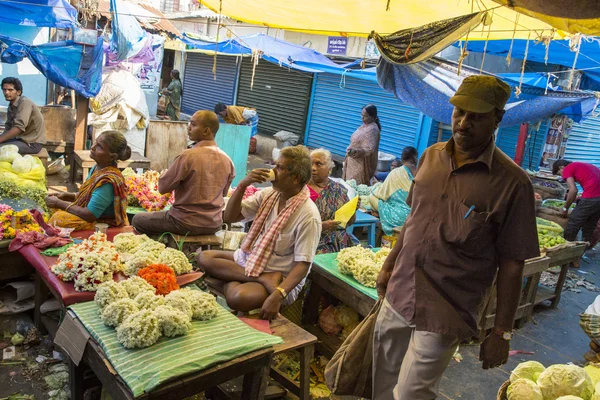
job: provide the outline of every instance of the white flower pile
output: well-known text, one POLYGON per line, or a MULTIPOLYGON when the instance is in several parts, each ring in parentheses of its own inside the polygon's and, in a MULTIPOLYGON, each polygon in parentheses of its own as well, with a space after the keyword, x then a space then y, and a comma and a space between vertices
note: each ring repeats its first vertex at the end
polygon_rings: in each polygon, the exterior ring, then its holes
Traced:
POLYGON ((156 289, 144 279, 138 276, 134 276, 126 280, 119 282, 119 285, 123 287, 126 291, 130 299, 134 300, 140 293, 145 292, 155 293, 156 289))
POLYGON ((58 261, 51 269, 54 274, 64 281, 74 281, 74 286, 76 291, 96 291, 99 284, 112 280, 114 272, 121 268, 121 263, 119 254, 113 244, 107 240, 106 235, 97 231, 87 239, 80 243, 71 247, 64 253, 60 255, 58 261))
POLYGON ((97 289, 94 299, 95 303, 103 310, 108 304, 120 299, 128 299, 129 297, 127 290, 121 285, 113 280, 100 284, 97 289))
POLYGON ((219 309, 215 298, 210 294, 197 290, 187 288, 173 291, 166 296, 156 295, 153 287, 140 277, 133 277, 120 282, 111 281, 99 285, 95 300, 100 309, 100 315, 104 325, 117 328, 117 339, 125 348, 135 348, 151 346, 163 335, 169 337, 185 335, 191 328, 192 319, 207 321, 217 316, 219 309))
POLYGON ((158 263, 166 265, 173 269, 176 275, 180 275, 192 272, 192 266, 185 254, 182 252, 172 248, 167 248, 158 256, 158 263))
POLYGON ((192 319, 209 320, 215 317, 218 313, 218 307, 215 298, 210 294, 200 291, 187 288, 179 290, 184 293, 192 309, 192 319))
POLYGON ((337 259, 340 272, 349 275, 353 275, 356 280, 363 285, 368 287, 375 288, 377 277, 385 261, 391 250, 387 248, 380 249, 377 253, 373 253, 372 251, 361 246, 355 246, 343 249, 338 254, 337 259))
POLYGON ((155 312, 158 318, 160 330, 165 337, 172 337, 185 335, 192 326, 190 317, 182 312, 170 306, 164 305, 156 308, 155 312))
POLYGON ((116 328, 117 339, 125 348, 141 348, 148 347, 157 342, 161 335, 161 332, 157 315, 153 310, 143 309, 129 316, 116 328))
POLYGON ((144 291, 136 296, 135 300, 138 305, 140 309, 148 309, 153 310, 160 306, 165 304, 164 296, 155 295, 155 293, 151 292, 144 291))
POLYGON ((188 273, 192 271, 192 266, 184 253, 172 248, 168 248, 162 243, 155 241, 144 235, 137 235, 130 233, 123 233, 115 236, 113 241, 124 263, 124 273, 129 276, 135 276, 139 270, 150 265, 159 263, 164 264, 173 269, 176 275, 180 275, 188 273))
POLYGON ((111 327, 116 327, 120 325, 126 318, 140 310, 137 302, 133 300, 128 298, 116 300, 110 303, 102 310, 101 314, 101 318, 104 324, 111 327))

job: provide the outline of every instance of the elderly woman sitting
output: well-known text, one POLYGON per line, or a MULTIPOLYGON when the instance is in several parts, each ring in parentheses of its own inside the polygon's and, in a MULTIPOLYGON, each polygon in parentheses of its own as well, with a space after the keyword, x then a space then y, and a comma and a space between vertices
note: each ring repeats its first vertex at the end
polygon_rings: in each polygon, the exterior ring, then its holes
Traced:
POLYGON ((402 167, 393 169, 386 178, 383 184, 373 191, 370 197, 369 202, 372 208, 379 213, 382 229, 386 235, 393 235, 393 228, 402 226, 410 213, 410 208, 406 202, 407 197, 412 183, 414 174, 416 173, 418 154, 415 148, 410 146, 403 149, 401 159, 402 167))
POLYGON ((124 177, 117 167, 117 160, 128 160, 131 155, 131 150, 124 135, 116 131, 107 131, 99 135, 91 149, 90 156, 96 163, 86 180, 82 185, 77 193, 64 193, 49 196, 45 199, 46 205, 54 211, 49 221, 50 225, 79 230, 93 230, 96 222, 102 222, 114 226, 128 225, 126 210, 127 206, 127 194, 124 177))
MULTIPOLYGON (((316 149, 311 152, 312 170, 311 179, 308 184, 311 198, 314 202, 320 214, 322 222, 322 232, 317 251, 318 254, 337 252, 346 247, 352 246, 360 243, 353 236, 348 234, 340 225, 340 223, 334 220, 335 212, 342 206, 349 201, 348 191, 342 184, 335 181, 329 176, 334 165, 329 151, 322 149, 316 149)), ((355 218, 354 215, 348 224, 352 224, 355 218)))

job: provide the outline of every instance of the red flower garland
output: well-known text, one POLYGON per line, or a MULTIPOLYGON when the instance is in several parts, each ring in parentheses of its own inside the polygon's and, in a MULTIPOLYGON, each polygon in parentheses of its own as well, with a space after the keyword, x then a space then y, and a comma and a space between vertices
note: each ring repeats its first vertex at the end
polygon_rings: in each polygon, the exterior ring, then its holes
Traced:
POLYGON ((162 264, 154 264, 138 270, 138 275, 154 287, 155 287, 157 295, 166 295, 172 291, 180 288, 177 282, 175 273, 169 266, 162 264))

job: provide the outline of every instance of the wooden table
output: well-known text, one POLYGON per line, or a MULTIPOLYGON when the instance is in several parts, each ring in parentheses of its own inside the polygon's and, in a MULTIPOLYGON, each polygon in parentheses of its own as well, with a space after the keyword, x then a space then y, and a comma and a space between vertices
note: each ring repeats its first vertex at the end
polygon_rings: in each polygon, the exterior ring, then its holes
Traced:
MULTIPOLYGON (((269 348, 256 351, 201 371, 184 376, 159 386, 151 392, 135 397, 113 368, 100 347, 94 340, 90 339, 86 347, 82 361, 88 365, 114 400, 149 399, 172 400, 186 398, 217 386, 240 376, 244 376, 241 400, 263 400, 267 385, 266 379, 272 359, 273 349, 269 348)), ((72 399, 77 400, 83 399, 84 386, 83 381, 84 366, 70 363, 70 380, 72 399)))
POLYGON ((572 262, 580 260, 584 253, 587 247, 587 243, 578 242, 575 246, 549 252, 545 255, 550 258, 549 267, 560 266, 561 268, 556 286, 554 290, 539 285, 534 304, 535 306, 550 299, 552 308, 556 309, 560 300, 569 267, 572 262))
MULTIPOLYGON (((90 150, 77 150, 73 152, 71 160, 71 167, 70 176, 71 182, 75 182, 77 171, 80 166, 83 170, 83 174, 82 183, 87 179, 90 169, 94 167, 96 163, 90 156, 90 150)), ((136 152, 132 152, 130 159, 123 161, 118 161, 117 167, 120 169, 124 169, 130 167, 134 169, 138 168, 145 169, 149 169, 151 161, 145 157, 136 152)))
POLYGON ((26 277, 34 273, 35 271, 23 256, 17 252, 9 252, 8 247, 12 239, 6 239, 4 240, 0 240, 0 282, 12 280, 19 278, 26 277))
POLYGON ((338 337, 329 335, 322 331, 317 324, 319 315, 318 316, 319 303, 322 296, 325 292, 330 294, 355 310, 363 317, 367 315, 375 304, 377 299, 370 296, 356 289, 345 282, 327 272, 315 261, 312 266, 309 276, 311 283, 309 295, 305 300, 303 318, 303 327, 319 339, 317 349, 326 356, 331 357, 342 343, 338 337))

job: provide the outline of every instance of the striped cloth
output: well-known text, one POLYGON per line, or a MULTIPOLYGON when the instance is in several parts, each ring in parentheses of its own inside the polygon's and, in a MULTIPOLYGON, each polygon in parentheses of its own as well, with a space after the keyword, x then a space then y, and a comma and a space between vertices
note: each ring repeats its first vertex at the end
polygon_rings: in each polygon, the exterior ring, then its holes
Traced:
POLYGON ((600 316, 589 314, 582 313, 580 316, 580 323, 579 321, 580 326, 583 330, 590 338, 594 343, 600 346, 600 316))
POLYGON ((68 307, 74 312, 90 334, 101 347, 114 368, 136 397, 155 388, 173 378, 206 369, 218 363, 222 363, 251 352, 278 344, 283 342, 281 338, 263 333, 251 328, 220 306, 218 316, 209 321, 193 321, 192 328, 187 335, 175 338, 162 337, 156 344, 148 348, 131 350, 126 349, 117 341, 115 330, 104 325, 98 315, 99 309, 94 302, 85 302, 68 307))
POLYGON ((251 227, 242 244, 241 248, 246 254, 250 254, 245 264, 245 272, 246 276, 257 277, 263 272, 274 249, 276 241, 281 231, 295 211, 303 204, 310 199, 310 194, 307 186, 304 186, 302 190, 296 195, 288 200, 285 207, 277 216, 271 225, 265 228, 266 222, 270 214, 278 208, 281 193, 277 191, 273 191, 264 198, 251 227), (264 230, 264 233, 258 241, 259 236, 264 230))

